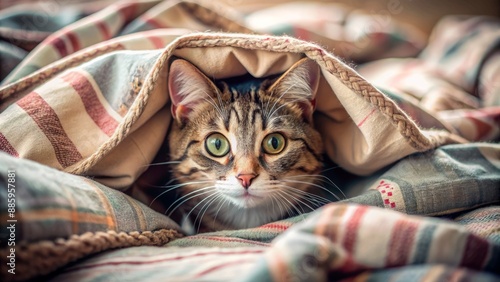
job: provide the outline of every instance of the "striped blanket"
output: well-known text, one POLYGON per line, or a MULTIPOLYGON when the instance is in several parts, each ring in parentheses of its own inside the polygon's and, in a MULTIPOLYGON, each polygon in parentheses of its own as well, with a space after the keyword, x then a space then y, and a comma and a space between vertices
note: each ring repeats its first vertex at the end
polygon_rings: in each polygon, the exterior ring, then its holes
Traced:
POLYGON ((437 25, 428 41, 413 27, 394 21, 380 23, 374 15, 334 4, 299 2, 239 12, 215 1, 142 0, 108 3, 102 2, 64 7, 51 2, 0 9, 0 281, 10 281, 284 281, 500 281, 500 64, 500 20, 486 17, 447 17, 437 25), (329 188, 342 198, 311 213, 244 230, 229 230, 186 236, 176 222, 164 214, 168 199, 155 200, 170 177, 161 163, 168 160, 163 144, 171 121, 167 79, 170 60, 175 57, 186 58, 213 79, 249 74, 258 77, 281 73, 305 56, 318 63, 322 73, 316 100, 315 123, 324 140, 327 165, 324 174, 336 184, 329 188))

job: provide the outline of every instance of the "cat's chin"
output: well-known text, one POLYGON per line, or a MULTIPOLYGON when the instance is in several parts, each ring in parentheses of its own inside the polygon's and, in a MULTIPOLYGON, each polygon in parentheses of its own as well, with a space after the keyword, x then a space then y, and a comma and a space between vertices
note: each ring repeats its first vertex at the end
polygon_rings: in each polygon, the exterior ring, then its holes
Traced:
POLYGON ((235 206, 239 208, 247 208, 245 209, 253 208, 257 207, 266 203, 267 202, 265 198, 261 196, 256 195, 249 193, 244 193, 244 194, 237 196, 226 196, 227 199, 235 206))
POLYGON ((281 219, 280 208, 274 207, 272 201, 262 198, 258 198, 255 196, 248 196, 250 197, 236 199, 232 199, 229 205, 224 206, 219 213, 218 219, 230 229, 240 229, 257 227, 273 221, 281 219))

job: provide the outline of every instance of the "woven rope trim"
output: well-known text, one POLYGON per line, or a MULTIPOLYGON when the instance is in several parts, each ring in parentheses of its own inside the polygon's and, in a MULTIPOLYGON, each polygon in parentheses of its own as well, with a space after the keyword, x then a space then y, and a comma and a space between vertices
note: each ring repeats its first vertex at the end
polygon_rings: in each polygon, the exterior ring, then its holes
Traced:
POLYGON ((76 174, 83 174, 92 167, 104 156, 123 140, 129 132, 132 126, 142 113, 149 99, 149 95, 153 90, 165 63, 175 49, 209 47, 234 47, 252 50, 259 50, 277 52, 303 53, 315 61, 336 77, 355 93, 361 96, 371 104, 378 108, 381 113, 388 117, 390 122, 395 126, 410 145, 420 152, 433 148, 434 144, 422 134, 414 122, 391 100, 362 78, 355 72, 336 58, 317 45, 289 37, 271 37, 256 35, 208 33, 199 33, 182 36, 171 43, 160 56, 145 80, 142 88, 122 122, 111 137, 98 148, 96 152, 68 172, 76 174))
POLYGON ((35 243, 28 243, 16 245, 15 250, 16 259, 15 264, 15 274, 10 274, 6 271, 9 269, 7 255, 10 255, 10 247, 0 250, 0 256, 1 270, 4 275, 9 275, 9 280, 16 281, 20 281, 48 274, 80 258, 106 250, 134 246, 161 246, 175 239, 183 236, 175 230, 171 229, 162 229, 157 231, 133 232, 128 233, 111 231, 103 232, 89 232, 79 235, 74 235, 67 239, 60 239, 53 241, 43 241, 35 243))
MULTIPOLYGON (((119 43, 115 43, 89 50, 81 54, 73 54, 61 60, 44 67, 37 71, 19 80, 0 88, 0 102, 13 94, 31 87, 35 87, 40 83, 45 81, 53 77, 62 71, 90 60, 101 55, 114 51, 126 49, 119 43)), ((199 1, 204 4, 202 6, 198 3, 187 1, 179 2, 180 6, 193 16, 194 20, 197 20, 206 25, 230 32, 255 33, 255 32, 223 16, 228 13, 225 6, 217 5, 209 1, 199 1)), ((1 34, 2 29, 0 29, 1 34)))
POLYGON ((228 46, 256 50, 262 50, 280 52, 304 53, 341 81, 351 90, 362 97, 371 104, 377 107, 385 116, 389 117, 391 122, 395 125, 411 146, 420 151, 428 150, 433 146, 429 140, 422 134, 414 122, 391 100, 379 91, 350 68, 336 58, 320 47, 314 44, 287 37, 273 38, 270 40, 246 40, 239 38, 213 38, 213 36, 207 35, 183 41, 177 48, 207 47, 228 46))

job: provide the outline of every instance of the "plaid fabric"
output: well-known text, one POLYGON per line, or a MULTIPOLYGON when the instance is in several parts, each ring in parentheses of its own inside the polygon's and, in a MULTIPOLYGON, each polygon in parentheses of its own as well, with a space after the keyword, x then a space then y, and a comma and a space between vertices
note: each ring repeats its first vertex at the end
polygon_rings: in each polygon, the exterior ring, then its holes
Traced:
POLYGON ((433 281, 450 280, 496 281, 500 273, 497 266, 500 262, 500 188, 500 166, 494 158, 500 154, 500 147, 487 144, 448 145, 425 154, 407 157, 380 176, 366 193, 343 201, 348 203, 331 204, 305 217, 299 216, 252 229, 214 232, 180 238, 169 243, 163 248, 140 247, 114 251, 102 254, 65 269, 54 277, 54 281, 78 280, 84 277, 92 281, 105 277, 111 281, 118 281, 132 277, 142 280, 162 278, 168 280, 200 281, 213 280, 221 281, 238 279, 245 281, 313 281, 340 280, 383 281, 387 280, 406 281, 433 281), (446 185, 443 179, 455 174, 453 182, 446 185), (422 216, 441 214, 441 219, 422 216), (425 171, 426 178, 419 177, 425 171))
MULTIPOLYGON (((1 68, 6 77, 0 90, 0 155, 1 246, 6 250, 8 208, 5 177, 8 169, 16 169, 18 226, 15 239, 28 245, 48 241, 59 242, 76 234, 100 231, 143 231, 179 227, 167 217, 146 206, 153 199, 142 194, 151 179, 139 179, 160 149, 170 121, 166 80, 169 57, 176 56, 188 59, 213 78, 222 78, 248 73, 261 76, 282 72, 302 56, 309 56, 321 66, 323 75, 318 93, 316 122, 323 135, 328 157, 340 166, 333 178, 349 197, 307 215, 287 219, 251 229, 206 233, 174 240, 162 248, 141 246, 105 252, 80 261, 54 273, 48 278, 55 281, 179 280, 184 281, 228 280, 259 281, 393 280, 398 281, 495 281, 499 279, 500 249, 500 146, 493 143, 445 144, 470 141, 498 141, 498 24, 497 20, 477 18, 445 20, 438 26, 429 44, 417 58, 381 60, 357 69, 372 82, 380 86, 381 92, 323 48, 294 38, 224 33, 189 33, 193 31, 215 30, 251 33, 259 21, 276 12, 293 9, 338 11, 341 18, 333 20, 345 31, 371 20, 365 15, 327 5, 281 6, 244 15, 235 14, 214 2, 168 1, 128 1, 116 3, 64 27, 57 17, 52 20, 62 28, 53 33, 34 32, 32 43, 42 42, 30 52, 20 52, 1 68), (453 34, 468 34, 466 41, 453 34)), ((338 54, 357 61, 414 54, 423 47, 417 34, 410 37, 406 27, 395 25, 393 29, 375 30, 365 51, 338 54)), ((273 22, 259 31, 267 33, 289 34, 342 50, 343 43, 323 25, 325 18, 312 18, 313 23, 288 22, 273 22)), ((19 27, 5 25, 6 34, 20 34, 19 27)), ((7 41, 24 50, 32 50, 15 40, 7 41)), ((361 36, 346 45, 353 47, 361 36)))
MULTIPOLYGON (((498 238, 498 207, 485 208, 462 215, 458 221, 461 225, 448 221, 407 215, 379 208, 347 204, 332 204, 316 212, 305 221, 294 226, 267 246, 255 243, 247 246, 233 243, 237 238, 211 236, 211 240, 206 242, 206 235, 200 235, 198 241, 206 246, 173 247, 180 239, 168 244, 168 248, 139 247, 119 250, 102 254, 65 269, 51 281, 78 280, 84 278, 88 281, 96 281, 104 277, 111 282, 125 279, 183 281, 328 281, 334 280, 347 281, 470 281, 497 281, 499 277, 500 245, 498 238), (496 226, 481 235, 471 232, 477 224, 496 226), (497 240, 492 240, 486 234, 497 236, 497 240), (467 218, 466 222, 460 221, 467 218)), ((248 229, 247 234, 256 231, 248 229)))
POLYGON ((143 204, 122 193, 84 177, 67 174, 31 161, 14 158, 0 151, 0 170, 1 180, 0 199, 1 203, 0 218, 0 236, 1 248, 6 247, 9 236, 9 220, 16 220, 16 244, 35 242, 46 240, 55 240, 59 238, 68 238, 72 235, 92 232, 113 230, 119 232, 124 232, 166 229, 180 229, 178 225, 165 216, 150 209, 143 204), (9 171, 15 171, 15 211, 12 218, 8 209, 7 176, 9 171))

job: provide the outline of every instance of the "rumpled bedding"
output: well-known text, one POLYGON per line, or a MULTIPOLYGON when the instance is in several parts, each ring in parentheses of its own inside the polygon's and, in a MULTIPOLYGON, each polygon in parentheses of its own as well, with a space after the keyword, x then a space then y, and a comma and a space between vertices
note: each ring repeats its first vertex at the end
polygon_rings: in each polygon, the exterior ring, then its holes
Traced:
POLYGON ((457 281, 498 281, 500 277, 500 65, 500 19, 483 17, 449 16, 437 25, 428 41, 416 28, 394 21, 380 23, 371 14, 335 4, 297 2, 241 13, 214 1, 123 1, 104 7, 88 5, 64 8, 55 13, 44 13, 46 24, 26 23, 47 9, 24 6, 0 11, 0 186, 1 281, 43 280, 54 281, 457 281), (165 83, 166 61, 172 55, 188 58, 214 77, 228 77, 250 72, 257 77, 280 72, 304 55, 316 60, 324 72, 315 119, 324 138, 327 164, 324 174, 336 184, 328 188, 342 198, 313 212, 247 230, 229 230, 186 236, 175 221, 163 214, 167 206, 155 199, 168 179, 164 167, 148 164, 165 162, 162 144, 170 122, 165 83), (10 259, 12 240, 15 244, 15 274, 8 272, 10 259), (15 210, 6 204, 13 196, 8 183, 15 183, 15 210), (8 227, 15 223, 14 241, 8 227))

